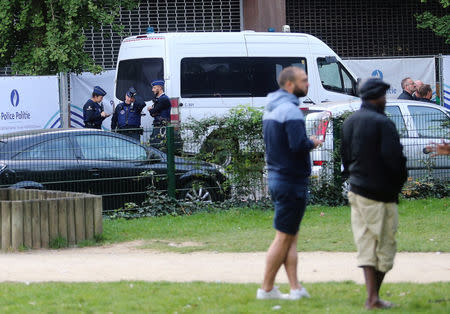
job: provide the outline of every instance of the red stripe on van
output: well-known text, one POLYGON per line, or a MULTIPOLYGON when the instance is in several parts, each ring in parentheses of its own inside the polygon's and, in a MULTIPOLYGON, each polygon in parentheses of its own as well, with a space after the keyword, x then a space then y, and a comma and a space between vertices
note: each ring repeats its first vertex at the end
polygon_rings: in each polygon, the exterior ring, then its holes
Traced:
POLYGON ((179 114, 171 114, 171 121, 179 121, 179 114))
POLYGON ((178 98, 173 98, 169 101, 171 102, 171 107, 173 108, 177 108, 179 107, 178 98))

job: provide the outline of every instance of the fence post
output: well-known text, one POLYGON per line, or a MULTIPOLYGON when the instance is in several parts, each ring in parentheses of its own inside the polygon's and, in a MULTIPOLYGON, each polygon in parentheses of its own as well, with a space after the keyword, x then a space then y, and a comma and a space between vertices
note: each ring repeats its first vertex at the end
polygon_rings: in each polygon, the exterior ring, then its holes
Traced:
POLYGON ((69 101, 68 74, 68 73, 64 72, 60 72, 58 77, 59 79, 59 91, 60 107, 61 127, 63 128, 67 128, 70 126, 69 101))
POLYGON ((169 197, 175 198, 175 169, 174 146, 174 128, 172 125, 168 125, 166 129, 167 141, 167 175, 168 189, 168 193, 169 197))

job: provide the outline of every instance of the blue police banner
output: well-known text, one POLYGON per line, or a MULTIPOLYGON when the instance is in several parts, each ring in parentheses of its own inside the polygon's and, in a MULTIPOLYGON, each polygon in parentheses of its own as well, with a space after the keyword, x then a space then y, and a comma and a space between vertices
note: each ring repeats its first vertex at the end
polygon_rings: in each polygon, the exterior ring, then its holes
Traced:
POLYGON ((358 77, 362 79, 372 77, 377 77, 382 79, 391 85, 391 87, 387 92, 387 98, 396 98, 402 93, 401 82, 403 78, 410 77, 415 81, 420 80, 426 84, 430 84, 433 91, 433 99, 435 98, 436 86, 436 81, 435 58, 384 58, 382 59, 350 59, 342 61, 353 71, 353 73, 358 77))
POLYGON ((59 97, 58 76, 34 76, 32 77, 0 77, 0 134, 35 129, 58 128, 61 126, 60 114, 59 97))
POLYGON ((443 66, 442 70, 443 78, 443 84, 442 89, 443 95, 442 100, 443 98, 443 103, 445 107, 450 109, 450 55, 446 55, 442 57, 443 59, 443 66))

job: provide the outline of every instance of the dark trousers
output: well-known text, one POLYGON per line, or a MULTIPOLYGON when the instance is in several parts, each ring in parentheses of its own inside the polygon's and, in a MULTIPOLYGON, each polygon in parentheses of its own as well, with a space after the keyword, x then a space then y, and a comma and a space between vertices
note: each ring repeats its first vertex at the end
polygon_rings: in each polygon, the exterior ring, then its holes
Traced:
POLYGON ((141 131, 136 129, 117 129, 117 131, 116 132, 127 136, 132 138, 140 142, 140 139, 141 131))

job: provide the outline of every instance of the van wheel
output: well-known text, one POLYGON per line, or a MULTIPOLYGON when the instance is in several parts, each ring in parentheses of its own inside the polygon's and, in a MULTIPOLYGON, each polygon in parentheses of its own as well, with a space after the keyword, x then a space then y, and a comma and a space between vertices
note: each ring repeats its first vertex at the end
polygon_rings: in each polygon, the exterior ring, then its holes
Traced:
POLYGON ((235 138, 227 136, 227 131, 224 129, 220 129, 215 131, 204 141, 200 150, 200 154, 205 157, 206 160, 221 166, 225 167, 231 164, 233 157, 239 155, 239 141, 235 138))

